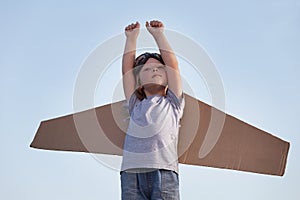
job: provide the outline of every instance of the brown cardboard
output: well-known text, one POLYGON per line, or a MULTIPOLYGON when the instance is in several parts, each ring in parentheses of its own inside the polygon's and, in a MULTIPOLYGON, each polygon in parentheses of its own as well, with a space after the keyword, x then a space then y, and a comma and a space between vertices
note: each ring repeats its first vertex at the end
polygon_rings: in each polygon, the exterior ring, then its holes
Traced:
MULTIPOLYGON (((181 124, 178 147, 179 162, 185 164, 213 167, 282 176, 285 171, 289 147, 289 143, 218 110, 186 94, 185 95, 186 104, 181 124), (217 134, 217 129, 214 133, 214 128, 223 123, 222 119, 225 119, 219 136, 208 137, 208 129, 213 128, 212 134, 217 134)), ((123 106, 124 101, 102 106, 82 112, 77 113, 45 121, 42 121, 30 146, 36 148, 54 150, 86 152, 118 155, 122 155, 122 150, 124 138, 128 123, 128 114, 123 106)))

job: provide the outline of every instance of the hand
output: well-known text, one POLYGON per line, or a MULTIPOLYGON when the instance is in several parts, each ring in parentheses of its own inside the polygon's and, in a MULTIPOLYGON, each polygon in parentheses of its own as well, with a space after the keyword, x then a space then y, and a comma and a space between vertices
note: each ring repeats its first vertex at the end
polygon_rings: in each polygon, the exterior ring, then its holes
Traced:
POLYGON ((146 27, 147 29, 153 37, 155 37, 161 34, 162 32, 163 34, 164 27, 163 23, 160 21, 156 20, 152 20, 151 22, 150 20, 150 24, 147 20, 146 25, 146 27))
POLYGON ((137 39, 140 29, 140 25, 139 22, 135 22, 137 23, 133 23, 125 27, 125 34, 127 38, 137 39))

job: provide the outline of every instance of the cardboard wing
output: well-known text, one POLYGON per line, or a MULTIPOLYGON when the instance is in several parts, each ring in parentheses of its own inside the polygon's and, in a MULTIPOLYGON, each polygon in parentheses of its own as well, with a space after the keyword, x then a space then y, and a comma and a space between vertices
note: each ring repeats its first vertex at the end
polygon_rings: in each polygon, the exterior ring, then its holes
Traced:
MULTIPOLYGON (((231 116, 186 94, 185 99, 186 103, 183 117, 181 123, 178 146, 179 162, 185 164, 195 165, 237 170, 265 174, 282 176, 285 171, 289 147, 289 143, 283 140, 231 116)), ((121 101, 81 112, 45 121, 42 121, 30 146, 35 148, 51 150, 72 151, 96 153, 118 155, 122 155, 122 151, 125 134, 128 124, 128 113, 124 105, 125 101, 121 101)))

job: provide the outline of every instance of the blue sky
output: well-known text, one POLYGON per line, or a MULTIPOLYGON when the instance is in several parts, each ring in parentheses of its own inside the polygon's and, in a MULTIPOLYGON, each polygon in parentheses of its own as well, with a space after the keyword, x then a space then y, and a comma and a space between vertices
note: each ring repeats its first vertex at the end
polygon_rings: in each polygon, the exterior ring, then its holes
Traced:
MULTIPOLYGON (((300 195, 298 187, 300 160, 296 153, 300 151, 299 123, 300 105, 299 53, 300 41, 300 2, 295 0, 233 1, 140 1, 29 1, 0 1, 0 84, 1 100, 0 131, 2 142, 0 146, 1 153, 0 177, 1 199, 45 200, 120 199, 119 173, 99 163, 90 154, 38 150, 28 148, 41 121, 68 114, 73 112, 73 95, 75 82, 82 63, 95 47, 116 35, 121 34, 126 25, 137 20, 144 24, 146 20, 161 19, 167 28, 185 35, 204 47, 215 64, 222 79, 226 97, 226 112, 240 119, 269 132, 291 143, 286 173, 283 177, 277 177, 203 167, 180 165, 181 199, 242 199, 246 200, 261 199, 298 199, 300 195)), ((100 105, 106 102, 101 98, 107 94, 96 93, 95 105, 100 105)), ((206 101, 206 91, 200 92, 195 96, 206 101)), ((190 84, 195 87, 203 82, 193 79, 190 84)))

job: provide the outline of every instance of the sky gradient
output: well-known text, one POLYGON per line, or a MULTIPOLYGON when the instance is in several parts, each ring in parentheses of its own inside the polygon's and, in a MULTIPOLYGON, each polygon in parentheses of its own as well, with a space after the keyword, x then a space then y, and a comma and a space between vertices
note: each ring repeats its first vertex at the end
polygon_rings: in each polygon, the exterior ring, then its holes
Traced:
MULTIPOLYGON (((10 200, 20 199, 25 200, 73 200, 120 199, 120 181, 118 172, 98 162, 90 154, 39 150, 28 148, 41 121, 73 113, 73 101, 74 85, 82 64, 89 54, 100 44, 116 35, 121 34, 127 24, 138 21, 143 25, 147 20, 158 19, 164 22, 166 28, 176 31, 190 38, 203 47, 214 62, 223 82, 226 106, 225 111, 238 118, 275 135, 291 143, 286 171, 284 177, 278 177, 203 167, 180 165, 180 190, 182 199, 200 199, 263 200, 267 199, 280 200, 284 199, 293 200, 299 199, 300 159, 297 155, 300 151, 300 128, 299 124, 300 104, 300 61, 299 57, 300 47, 300 2, 295 0, 237 1, 150 1, 146 3, 141 1, 51 1, 0 1, 0 86, 1 98, 0 133, 2 137, 0 175, 0 198, 10 200)), ((95 98, 95 107, 107 103, 105 89, 109 91, 110 85, 105 81, 99 83, 95 98)), ((190 84, 196 91, 195 97, 210 103, 209 93, 196 87, 203 84, 203 80, 190 79, 190 84)), ((189 69, 182 60, 180 70, 188 75, 189 69)), ((116 60, 112 68, 117 71, 121 69, 120 61, 116 60)), ((116 76, 121 76, 120 70, 116 76)))

